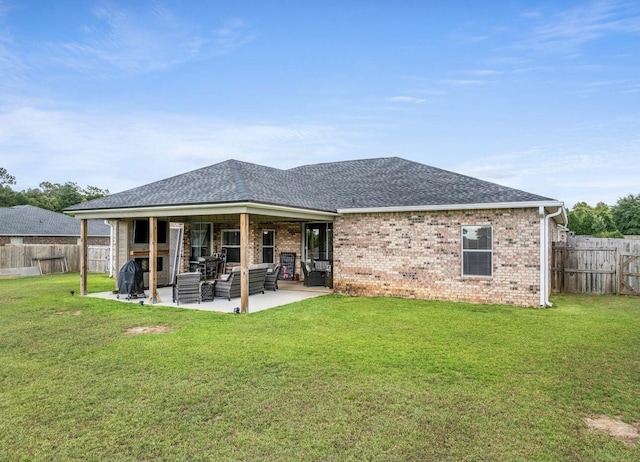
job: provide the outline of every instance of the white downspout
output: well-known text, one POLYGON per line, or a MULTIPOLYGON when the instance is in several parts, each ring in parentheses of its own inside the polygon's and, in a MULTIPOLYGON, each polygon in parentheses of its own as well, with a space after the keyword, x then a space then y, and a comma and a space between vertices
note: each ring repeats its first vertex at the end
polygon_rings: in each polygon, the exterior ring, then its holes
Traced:
POLYGON ((541 247, 540 251, 541 261, 541 287, 540 306, 542 307, 553 306, 549 299, 549 267, 548 269, 549 263, 548 249, 549 243, 549 226, 550 220, 564 212, 564 207, 560 207, 554 212, 545 217, 544 215, 545 211, 543 206, 540 207, 541 229, 541 247))

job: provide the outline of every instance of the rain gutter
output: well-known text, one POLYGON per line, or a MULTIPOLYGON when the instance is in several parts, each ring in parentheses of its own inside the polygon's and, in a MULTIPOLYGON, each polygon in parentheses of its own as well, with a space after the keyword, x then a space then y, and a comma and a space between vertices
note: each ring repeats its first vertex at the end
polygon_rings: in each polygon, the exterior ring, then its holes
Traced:
POLYGON ((540 307, 552 307, 553 305, 549 300, 549 253, 548 249, 549 245, 549 224, 551 219, 562 214, 565 225, 567 222, 566 210, 562 204, 556 211, 545 216, 545 206, 539 206, 540 224, 540 307))

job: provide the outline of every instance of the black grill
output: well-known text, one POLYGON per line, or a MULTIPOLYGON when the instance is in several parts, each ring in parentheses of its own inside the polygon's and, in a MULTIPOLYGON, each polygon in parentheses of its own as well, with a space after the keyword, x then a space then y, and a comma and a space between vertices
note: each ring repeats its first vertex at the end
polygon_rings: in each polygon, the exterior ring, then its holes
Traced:
POLYGON ((126 295, 128 299, 132 298, 145 297, 144 286, 143 271, 139 264, 132 260, 130 260, 122 266, 119 272, 118 283, 118 298, 121 295, 126 295))

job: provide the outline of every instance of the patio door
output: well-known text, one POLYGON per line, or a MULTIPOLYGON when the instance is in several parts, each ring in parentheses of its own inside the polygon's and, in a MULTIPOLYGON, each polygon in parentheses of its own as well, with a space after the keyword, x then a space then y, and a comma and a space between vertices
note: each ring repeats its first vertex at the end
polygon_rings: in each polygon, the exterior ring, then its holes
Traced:
POLYGON ((333 223, 306 223, 304 233, 305 239, 303 251, 303 258, 310 268, 314 268, 317 261, 332 265, 333 261, 333 223))

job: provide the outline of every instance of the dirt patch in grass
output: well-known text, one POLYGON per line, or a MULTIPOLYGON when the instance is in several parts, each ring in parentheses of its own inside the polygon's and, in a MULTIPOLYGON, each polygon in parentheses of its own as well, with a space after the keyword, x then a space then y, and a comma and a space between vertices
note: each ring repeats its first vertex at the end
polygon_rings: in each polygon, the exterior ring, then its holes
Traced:
POLYGON ((634 445, 640 440, 640 432, 637 426, 625 423, 620 420, 613 419, 604 415, 593 418, 584 418, 584 421, 590 429, 602 432, 607 434, 610 436, 627 444, 634 445))
POLYGON ((135 326, 137 327, 132 327, 125 330, 125 334, 134 335, 145 334, 162 333, 166 333, 173 332, 175 328, 168 326, 135 326))
POLYGON ((79 310, 75 310, 71 311, 63 311, 55 313, 58 315, 70 315, 77 316, 81 314, 81 311, 79 310))

